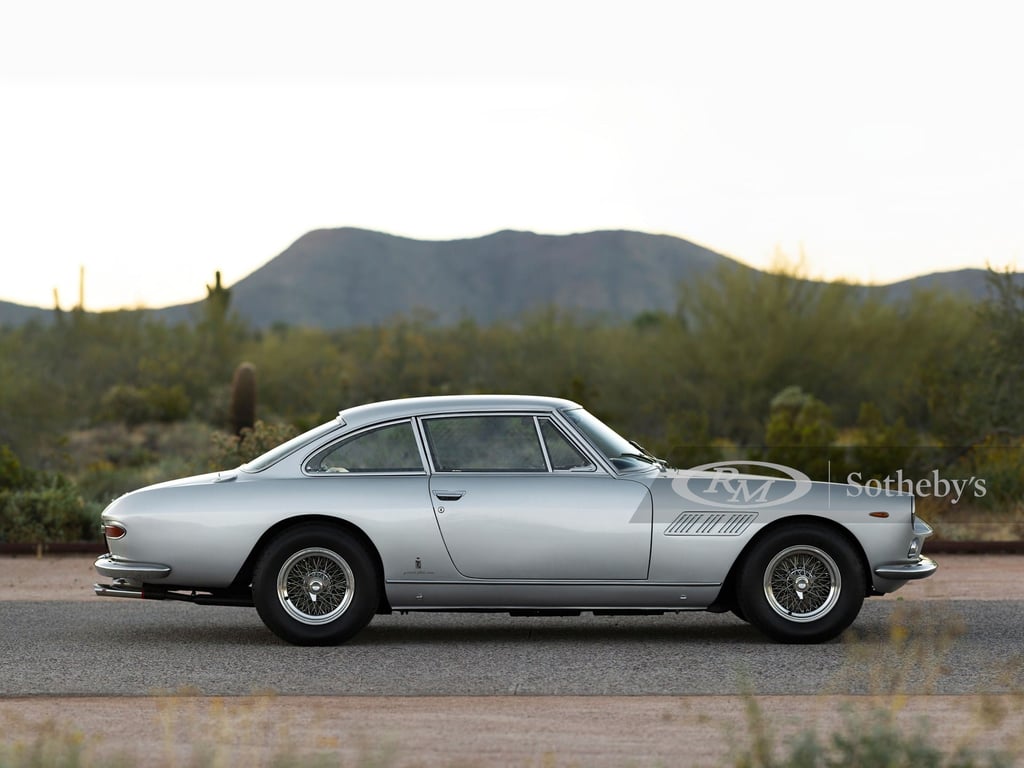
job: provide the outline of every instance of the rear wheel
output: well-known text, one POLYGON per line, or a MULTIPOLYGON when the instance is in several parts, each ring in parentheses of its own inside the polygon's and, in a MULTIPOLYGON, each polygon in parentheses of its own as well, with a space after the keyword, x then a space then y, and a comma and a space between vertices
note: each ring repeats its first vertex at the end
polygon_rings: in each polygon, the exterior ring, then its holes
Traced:
POLYGON ((329 526, 311 524, 288 530, 268 545, 256 567, 253 580, 253 596, 258 613, 268 628, 284 640, 299 645, 334 645, 349 639, 369 623, 378 606, 379 588, 373 561, 359 542, 341 530, 329 526))
POLYGON ((776 529, 758 541, 748 554, 739 578, 737 600, 740 612, 748 621, 770 637, 780 642, 797 643, 822 642, 836 637, 854 621, 862 605, 866 589, 864 571, 856 551, 843 537, 820 526, 802 524, 776 529))

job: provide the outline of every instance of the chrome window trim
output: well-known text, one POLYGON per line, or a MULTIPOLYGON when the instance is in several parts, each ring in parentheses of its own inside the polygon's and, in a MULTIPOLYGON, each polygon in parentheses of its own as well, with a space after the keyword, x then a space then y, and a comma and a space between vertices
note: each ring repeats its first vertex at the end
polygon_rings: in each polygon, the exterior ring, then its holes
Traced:
POLYGON ((427 414, 417 417, 421 427, 426 451, 431 474, 447 475, 547 476, 552 475, 541 438, 536 432, 536 421, 537 411, 507 410, 473 410, 447 413, 427 414), (543 470, 528 469, 518 470, 514 469, 506 470, 487 469, 457 470, 448 470, 438 469, 434 463, 434 457, 426 425, 427 421, 439 419, 468 418, 487 418, 489 417, 506 417, 531 418, 534 423, 535 434, 540 444, 541 454, 547 468, 543 470))
MULTIPOLYGON (((585 455, 598 458, 597 464, 604 469, 607 474, 617 478, 628 477, 653 470, 661 471, 659 466, 653 464, 649 467, 643 466, 626 470, 617 468, 590 439, 587 435, 576 428, 574 423, 564 414, 565 411, 576 410, 587 410, 582 406, 578 405, 570 408, 561 409, 553 412, 559 417, 559 422, 563 427, 563 431, 567 431, 585 444, 588 450, 584 451, 585 455)), ((610 425, 604 425, 611 429, 610 425)))
POLYGON ((586 475, 591 472, 563 470, 553 471, 537 422, 538 418, 550 418, 559 430, 582 455, 591 461, 594 466, 593 472, 618 475, 609 471, 606 462, 598 460, 593 449, 574 436, 576 431, 565 426, 565 420, 556 418, 558 412, 546 409, 513 409, 475 410, 422 414, 414 417, 430 474, 446 476, 457 475, 532 476, 577 475, 586 475), (530 470, 439 470, 434 464, 425 422, 434 419, 469 417, 484 417, 486 416, 506 416, 531 417, 537 430, 542 452, 548 469, 543 471, 530 470))
POLYGON ((304 477, 318 478, 329 477, 333 478, 358 477, 397 477, 404 476, 415 477, 426 476, 428 472, 423 442, 412 417, 407 417, 369 424, 354 431, 345 434, 330 442, 321 445, 315 450, 306 455, 299 468, 304 477), (320 455, 331 451, 339 444, 367 433, 404 423, 410 425, 422 467, 418 470, 343 472, 314 471, 309 468, 310 462, 320 455))
POLYGON ((541 449, 542 456, 546 466, 547 473, 553 473, 553 466, 546 443, 541 429, 539 416, 535 415, 532 418, 535 433, 541 449))
POLYGON ((599 468, 598 463, 591 457, 587 451, 580 447, 577 440, 566 434, 566 430, 549 414, 535 416, 535 421, 543 450, 548 461, 548 465, 551 472, 557 474, 581 474, 596 473, 599 468), (581 457, 589 461, 591 465, 589 468, 567 469, 555 469, 549 455, 541 424, 543 420, 547 421, 567 443, 577 451, 581 457))

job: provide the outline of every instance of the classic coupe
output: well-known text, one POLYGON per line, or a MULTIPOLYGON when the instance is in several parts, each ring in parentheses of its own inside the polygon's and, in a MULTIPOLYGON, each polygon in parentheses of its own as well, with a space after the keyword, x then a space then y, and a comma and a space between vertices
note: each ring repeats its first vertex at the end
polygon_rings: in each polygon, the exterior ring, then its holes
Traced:
POLYGON ((937 565, 920 553, 931 528, 915 515, 913 495, 894 492, 883 497, 852 494, 848 485, 813 482, 797 469, 756 462, 721 462, 685 470, 673 469, 569 400, 538 396, 476 395, 411 398, 358 406, 235 469, 157 484, 120 496, 102 512, 102 525, 109 552, 94 563, 108 583, 94 585, 97 595, 255 607, 266 626, 283 640, 302 645, 336 645, 356 635, 378 613, 417 611, 493 611, 517 615, 642 614, 702 610, 733 613, 777 642, 810 643, 834 639, 854 621, 866 596, 886 594, 934 572, 937 565))

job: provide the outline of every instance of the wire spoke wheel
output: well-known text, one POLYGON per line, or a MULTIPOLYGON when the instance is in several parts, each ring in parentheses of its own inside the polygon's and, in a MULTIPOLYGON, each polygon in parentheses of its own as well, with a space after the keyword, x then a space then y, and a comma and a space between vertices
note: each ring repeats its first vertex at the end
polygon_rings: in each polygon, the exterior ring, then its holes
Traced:
POLYGON ((281 531, 268 541, 253 571, 252 588, 255 607, 267 627, 279 637, 293 644, 307 646, 337 645, 350 639, 368 624, 381 604, 382 577, 379 564, 356 537, 336 526, 320 523, 306 523, 281 531))
POLYGON ((310 547, 296 552, 283 563, 277 573, 277 595, 284 610, 294 619, 308 625, 326 624, 334 620, 347 610, 353 599, 355 587, 355 576, 348 562, 332 550, 319 547, 310 547))
POLYGON ((839 600, 842 583, 841 571, 833 558, 822 549, 806 545, 790 546, 777 553, 770 561, 764 571, 763 583, 764 593, 769 605, 777 614, 790 621, 799 622, 811 622, 829 613, 839 600))
POLYGON ((832 640, 849 627, 860 611, 869 583, 856 545, 840 530, 825 525, 802 522, 782 525, 761 535, 751 546, 737 580, 736 606, 751 624, 776 641, 790 643, 814 643, 832 640))

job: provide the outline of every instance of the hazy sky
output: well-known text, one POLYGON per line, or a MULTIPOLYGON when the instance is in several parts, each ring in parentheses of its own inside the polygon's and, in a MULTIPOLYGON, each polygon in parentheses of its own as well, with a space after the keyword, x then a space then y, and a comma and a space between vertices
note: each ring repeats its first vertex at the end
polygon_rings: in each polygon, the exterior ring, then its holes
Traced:
POLYGON ((51 307, 54 287, 66 308, 77 300, 79 264, 86 267, 86 307, 159 306, 199 299, 218 268, 229 285, 248 275, 311 229, 352 225, 422 239, 459 239, 509 228, 556 234, 603 229, 629 229, 681 236, 756 266, 770 265, 776 252, 803 258, 811 276, 885 282, 925 272, 988 264, 1024 268, 1024 44, 1024 13, 1008 2, 559 2, 299 2, 33 0, 0 6, 0 299, 51 307))

